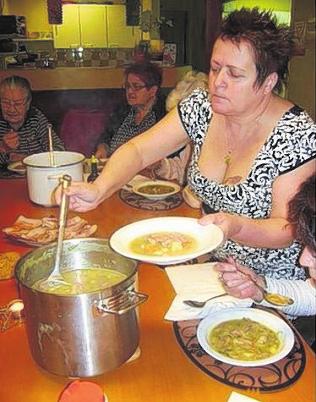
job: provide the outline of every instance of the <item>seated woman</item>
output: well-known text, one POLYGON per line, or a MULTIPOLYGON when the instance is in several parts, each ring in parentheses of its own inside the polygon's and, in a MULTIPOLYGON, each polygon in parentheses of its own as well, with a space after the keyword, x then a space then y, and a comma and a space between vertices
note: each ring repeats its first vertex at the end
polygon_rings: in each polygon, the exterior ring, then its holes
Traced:
POLYGON ((191 141, 193 143, 191 160, 188 167, 187 180, 191 190, 215 212, 200 219, 202 226, 214 222, 224 230, 226 241, 213 252, 213 258, 223 260, 230 256, 254 269, 258 274, 267 274, 270 278, 305 279, 305 274, 297 262, 302 246, 294 239, 292 227, 288 223, 287 210, 288 202, 296 193, 301 184, 315 171, 315 124, 306 111, 278 95, 286 81, 289 60, 295 47, 291 30, 283 25, 279 25, 270 12, 242 8, 234 11, 226 17, 218 37, 215 42, 210 62, 209 92, 197 89, 153 127, 122 146, 111 157, 98 179, 91 186, 84 183, 74 183, 67 191, 70 197, 70 208, 82 212, 92 209, 119 189, 141 170, 180 149, 191 141))
MULTIPOLYGON (((294 304, 283 308, 283 311, 290 316, 310 316, 316 314, 316 242, 315 238, 316 232, 316 221, 315 174, 305 181, 289 205, 289 218, 292 223, 296 225, 296 238, 302 243, 304 247, 299 260, 301 266, 308 269, 310 278, 305 281, 301 280, 274 279, 267 276, 259 276, 254 271, 247 267, 236 263, 231 259, 225 263, 217 263, 216 270, 220 273, 220 277, 227 292, 232 295, 239 298, 252 298, 255 302, 265 304, 262 291, 257 284, 270 292, 284 295, 290 297, 294 300, 294 304)), ((310 329, 306 329, 310 335, 308 340, 314 342, 315 340, 315 320, 309 320, 310 329)), ((304 320, 297 320, 297 324, 300 330, 304 320)), ((302 330, 304 336, 306 331, 302 330)))
MULTIPOLYGON (((25 78, 17 76, 11 76, 4 79, 0 84, 0 102, 1 106, 0 123, 0 165, 6 165, 11 162, 17 161, 22 159, 26 156, 36 153, 44 152, 49 150, 48 129, 48 120, 40 110, 31 105, 32 96, 30 84, 25 78)), ((52 129, 53 146, 55 150, 64 150, 63 143, 52 129)))
POLYGON ((124 85, 127 102, 115 109, 110 118, 109 124, 105 131, 100 137, 95 154, 97 158, 108 158, 118 147, 151 127, 165 115, 164 99, 160 92, 162 77, 161 69, 156 65, 149 62, 140 62, 132 65, 125 70, 125 83, 124 85))

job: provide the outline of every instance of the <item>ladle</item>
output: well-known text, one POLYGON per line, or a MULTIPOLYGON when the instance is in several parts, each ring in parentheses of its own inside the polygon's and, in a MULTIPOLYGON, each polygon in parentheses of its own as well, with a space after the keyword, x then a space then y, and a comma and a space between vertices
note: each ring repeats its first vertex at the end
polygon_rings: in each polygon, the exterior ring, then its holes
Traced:
POLYGON ((55 160, 53 147, 52 132, 52 125, 50 124, 48 124, 48 134, 49 148, 49 152, 50 166, 55 166, 55 160))
POLYGON ((53 271, 50 274, 41 284, 41 288, 54 286, 54 283, 58 282, 58 284, 67 284, 64 278, 60 272, 61 258, 62 254, 64 233, 66 225, 69 199, 64 190, 71 184, 71 176, 64 174, 60 179, 61 184, 62 188, 62 192, 60 208, 59 217, 59 226, 57 243, 54 267, 53 271))

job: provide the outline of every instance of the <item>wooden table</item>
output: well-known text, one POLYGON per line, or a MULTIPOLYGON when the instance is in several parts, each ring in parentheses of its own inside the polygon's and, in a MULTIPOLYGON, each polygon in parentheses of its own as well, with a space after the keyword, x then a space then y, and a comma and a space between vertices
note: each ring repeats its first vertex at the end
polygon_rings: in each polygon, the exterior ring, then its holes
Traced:
MULTIPOLYGON (((171 323, 162 319, 174 295, 172 287, 164 271, 156 266, 148 264, 139 264, 139 289, 149 295, 148 301, 140 307, 140 343, 141 355, 137 359, 122 366, 111 372, 90 380, 100 384, 111 402, 226 402, 233 390, 263 401, 276 402, 310 402, 315 400, 315 355, 305 343, 307 362, 304 372, 298 381, 285 390, 266 394, 256 392, 240 391, 217 381, 203 372, 188 359, 177 343, 171 323)), ((39 368, 32 359, 28 345, 24 325, 12 328, 0 334, 0 402, 56 402, 59 395, 69 379, 48 374, 39 368)), ((117 228, 131 222, 150 217, 172 215, 197 217, 198 212, 183 204, 176 209, 163 212, 154 212, 135 209, 123 203, 115 194, 95 210, 81 215, 91 223, 98 223, 98 237, 108 237, 117 228)), ((58 213, 56 208, 45 208, 32 204, 28 199, 25 179, 13 179, 11 180, 0 180, 0 228, 11 225, 18 215, 23 214, 28 217, 40 217, 58 213)), ((18 296, 15 280, 0 281, 0 307, 18 296)), ((10 243, 0 233, 0 252, 14 250, 23 254, 31 249, 10 243)))

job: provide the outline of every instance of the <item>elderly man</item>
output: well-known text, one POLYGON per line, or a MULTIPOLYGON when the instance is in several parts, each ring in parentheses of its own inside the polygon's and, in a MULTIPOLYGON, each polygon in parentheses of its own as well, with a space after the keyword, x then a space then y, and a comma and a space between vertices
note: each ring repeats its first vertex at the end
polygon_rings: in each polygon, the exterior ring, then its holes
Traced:
MULTIPOLYGON (((27 79, 17 76, 11 76, 4 79, 0 84, 0 102, 1 106, 0 121, 0 165, 6 165, 12 162, 20 160, 26 156, 31 154, 48 151, 49 150, 48 131, 48 121, 41 111, 31 105, 31 101, 32 97, 30 84, 27 79)), ((53 143, 54 150, 64 150, 63 144, 59 137, 52 131, 53 143)))

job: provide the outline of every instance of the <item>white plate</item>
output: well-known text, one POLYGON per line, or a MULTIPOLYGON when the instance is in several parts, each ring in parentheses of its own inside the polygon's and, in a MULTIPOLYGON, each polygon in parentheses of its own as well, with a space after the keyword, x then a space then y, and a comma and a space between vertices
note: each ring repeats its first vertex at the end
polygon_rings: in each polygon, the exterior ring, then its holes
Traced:
POLYGON ((261 310, 253 308, 238 308, 236 309, 229 309, 217 312, 203 319, 200 323, 197 330, 197 337, 200 344, 207 353, 218 360, 222 361, 226 363, 238 366, 251 367, 260 366, 270 364, 279 360, 286 356, 291 350, 294 344, 294 337, 292 329, 289 326, 284 320, 271 313, 261 310), (246 361, 234 359, 221 354, 215 351, 207 341, 208 334, 211 332, 214 327, 225 321, 247 318, 260 323, 277 332, 281 341, 282 345, 278 353, 268 358, 254 361, 246 361))
POLYGON ((162 265, 174 264, 189 260, 209 252, 219 246, 223 240, 223 233, 220 228, 212 224, 204 226, 200 225, 197 219, 186 217, 161 217, 143 220, 125 226, 114 232, 110 239, 110 245, 115 251, 124 256, 141 261, 162 265), (193 252, 181 255, 173 256, 157 256, 146 255, 135 253, 130 249, 130 242, 137 237, 157 232, 176 232, 186 234, 195 238, 198 244, 197 249, 193 252))
POLYGON ((134 193, 149 199, 156 200, 164 199, 174 194, 178 193, 181 189, 181 187, 177 184, 172 182, 160 180, 149 180, 147 181, 139 182, 134 184, 132 188, 134 193), (167 186, 172 188, 171 190, 165 193, 161 194, 148 194, 141 191, 139 190, 143 187, 147 186, 151 186, 154 185, 158 185, 167 186))
POLYGON ((16 162, 10 163, 7 167, 8 170, 19 174, 24 175, 26 172, 26 168, 22 161, 18 161, 16 162))

